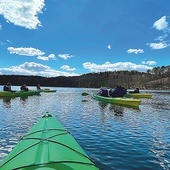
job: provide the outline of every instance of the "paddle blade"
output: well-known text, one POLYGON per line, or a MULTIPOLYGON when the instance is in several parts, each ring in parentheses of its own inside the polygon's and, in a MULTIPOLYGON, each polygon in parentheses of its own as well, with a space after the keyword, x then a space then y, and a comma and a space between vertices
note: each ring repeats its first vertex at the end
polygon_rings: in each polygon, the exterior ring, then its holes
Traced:
POLYGON ((84 92, 83 91, 82 96, 85 96, 90 95, 88 93, 84 92))
POLYGON ((128 98, 132 98, 132 95, 130 94, 125 94, 124 97, 128 98))
POLYGON ((100 84, 102 87, 106 87, 106 83, 104 82, 100 82, 100 84))

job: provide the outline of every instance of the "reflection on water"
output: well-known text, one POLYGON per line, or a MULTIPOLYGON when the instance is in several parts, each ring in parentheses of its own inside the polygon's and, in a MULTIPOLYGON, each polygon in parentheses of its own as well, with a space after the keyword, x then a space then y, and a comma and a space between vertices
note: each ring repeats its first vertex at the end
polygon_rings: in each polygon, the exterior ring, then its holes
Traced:
POLYGON ((115 113, 115 116, 123 116, 123 114, 124 108, 120 106, 111 105, 111 106, 109 107, 111 111, 112 109, 115 113))
POLYGON ((167 169, 168 166, 170 169, 170 160, 168 159, 166 158, 168 158, 170 154, 170 150, 169 141, 167 141, 167 142, 163 140, 164 136, 163 137, 164 131, 165 130, 158 128, 157 128, 155 133, 153 135, 150 151, 152 155, 153 153, 157 159, 157 163, 164 169, 167 169), (160 149, 161 148, 163 149, 160 149))
POLYGON ((169 93, 159 93, 153 92, 153 99, 141 99, 141 104, 138 109, 104 103, 92 99, 90 95, 86 96, 81 95, 83 91, 87 91, 90 94, 94 89, 59 88, 58 88, 56 93, 43 93, 39 96, 30 96, 26 98, 22 98, 18 97, 9 99, 0 99, 0 162, 7 155, 20 139, 39 119, 47 111, 54 115, 68 130, 91 158, 100 168, 102 170, 108 170, 127 169, 131 170, 142 169, 147 169, 166 170, 170 169, 170 103, 169 105, 170 97, 169 93))
POLYGON ((24 101, 28 101, 28 96, 24 97, 20 97, 20 100, 26 102, 24 101))
POLYGON ((24 97, 20 97, 20 102, 21 100, 22 105, 26 105, 28 101, 28 96, 24 97))
MULTIPOLYGON (((6 97, 2 98, 1 98, 3 103, 3 107, 7 108, 11 108, 11 100, 14 100, 16 98, 18 99, 19 97, 12 97, 4 98, 6 97)), ((25 104, 26 104, 28 100, 28 96, 24 97, 20 97, 20 102, 21 100, 22 102, 20 103, 25 104)))
POLYGON ((10 108, 11 108, 11 98, 2 98, 3 103, 3 107, 10 108))
POLYGON ((110 111, 113 111, 114 115, 117 116, 123 116, 123 112, 124 108, 121 106, 108 103, 104 102, 99 102, 99 107, 100 105, 101 112, 105 112, 105 109, 108 107, 110 111))

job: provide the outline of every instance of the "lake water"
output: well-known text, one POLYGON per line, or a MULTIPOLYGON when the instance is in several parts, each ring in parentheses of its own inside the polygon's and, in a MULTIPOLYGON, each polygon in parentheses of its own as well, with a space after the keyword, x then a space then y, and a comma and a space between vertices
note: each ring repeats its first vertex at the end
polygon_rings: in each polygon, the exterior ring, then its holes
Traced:
MULTIPOLYGON (((166 170, 170 169, 170 91, 141 91, 152 93, 153 95, 152 99, 141 99, 139 110, 115 105, 101 103, 91 98, 91 96, 81 96, 82 92, 87 92, 96 91, 96 89, 70 88, 50 88, 58 91, 54 93, 43 93, 39 96, 30 96, 27 98, 22 98, 18 97, 8 100, 0 98, 0 163, 17 143, 40 118, 47 112, 49 112, 57 118, 67 129, 90 157, 101 170, 152 170, 166 170)), ((13 89, 19 89, 19 87, 13 87, 13 89)), ((2 90, 2 86, 0 86, 0 90, 2 90)))

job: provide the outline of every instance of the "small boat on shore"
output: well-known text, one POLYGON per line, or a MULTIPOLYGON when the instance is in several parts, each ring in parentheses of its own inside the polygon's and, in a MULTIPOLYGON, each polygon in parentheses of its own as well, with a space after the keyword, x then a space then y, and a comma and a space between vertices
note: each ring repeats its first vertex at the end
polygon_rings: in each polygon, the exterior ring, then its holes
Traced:
POLYGON ((73 137, 64 127, 61 123, 56 120, 53 116, 47 113, 47 115, 44 115, 29 131, 20 141, 0 164, 0 169, 5 170, 17 169, 28 170, 38 169, 47 170, 99 170, 97 167, 73 137))
POLYGON ((115 104, 122 105, 126 106, 139 107, 140 101, 139 99, 128 98, 118 97, 104 97, 94 93, 92 93, 92 98, 93 98, 99 101, 110 103, 115 104))
POLYGON ((35 90, 31 90, 27 91, 15 91, 11 92, 7 91, 0 91, 0 97, 21 97, 26 96, 39 95, 40 93, 41 92, 37 90, 33 91, 35 90))

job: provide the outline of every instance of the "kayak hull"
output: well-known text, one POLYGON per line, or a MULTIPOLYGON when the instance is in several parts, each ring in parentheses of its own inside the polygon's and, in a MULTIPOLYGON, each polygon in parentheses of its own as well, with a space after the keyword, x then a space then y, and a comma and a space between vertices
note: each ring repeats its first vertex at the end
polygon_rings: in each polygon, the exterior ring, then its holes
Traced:
POLYGON ((30 90, 32 91, 14 91, 16 92, 2 91, 0 93, 0 97, 21 97, 26 96, 39 95, 40 93, 40 91, 36 91, 30 90))
POLYGON ((126 106, 139 107, 140 101, 139 99, 126 98, 118 97, 112 98, 114 97, 105 97, 98 95, 94 93, 92 93, 92 97, 97 100, 99 101, 115 104, 122 105, 126 106))
POLYGON ((127 93, 127 95, 126 93, 124 97, 129 98, 134 98, 138 99, 139 98, 144 98, 151 99, 152 98, 152 94, 142 93, 127 93))
POLYGON ((56 92, 57 90, 44 89, 40 89, 40 92, 50 93, 51 92, 56 92))
POLYGON ((92 162, 84 151, 67 130, 63 126, 60 122, 59 122, 51 115, 45 115, 40 119, 22 139, 14 148, 8 156, 4 160, 0 165, 0 169, 6 170, 13 169, 24 169, 31 170, 35 169, 52 170, 54 169, 59 170, 78 170, 76 169, 85 170, 98 170, 94 163, 92 162))

